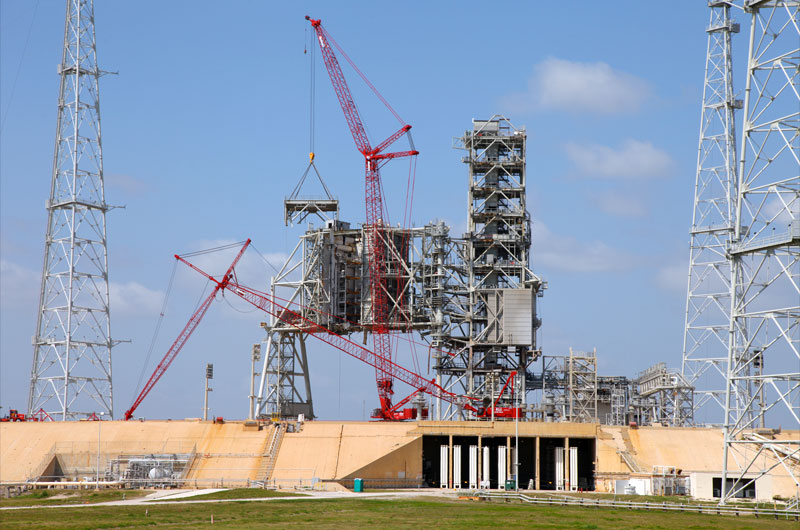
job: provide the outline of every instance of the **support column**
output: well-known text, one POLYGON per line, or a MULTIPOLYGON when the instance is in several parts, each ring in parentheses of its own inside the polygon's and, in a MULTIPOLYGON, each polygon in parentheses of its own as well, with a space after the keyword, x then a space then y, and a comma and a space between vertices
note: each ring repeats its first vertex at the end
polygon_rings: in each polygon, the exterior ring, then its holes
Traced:
POLYGON ((537 436, 535 439, 535 490, 541 490, 540 473, 540 437, 537 436))
POLYGON ((569 491, 571 482, 570 470, 569 445, 569 437, 566 437, 564 443, 564 491, 569 491))
POLYGON ((478 456, 477 458, 478 462, 477 466, 478 466, 477 472, 478 482, 478 489, 481 489, 481 485, 483 480, 483 476, 482 472, 483 468, 482 461, 483 457, 482 442, 482 435, 478 434, 478 456))
POLYGON ((451 433, 449 436, 449 448, 448 455, 449 461, 448 484, 448 488, 453 488, 453 467, 454 463, 453 454, 453 436, 451 433))
POLYGON ((511 454, 512 456, 511 445, 511 437, 507 435, 506 452, 507 457, 506 460, 506 476, 507 478, 512 476, 511 470, 512 468, 512 461, 511 454))

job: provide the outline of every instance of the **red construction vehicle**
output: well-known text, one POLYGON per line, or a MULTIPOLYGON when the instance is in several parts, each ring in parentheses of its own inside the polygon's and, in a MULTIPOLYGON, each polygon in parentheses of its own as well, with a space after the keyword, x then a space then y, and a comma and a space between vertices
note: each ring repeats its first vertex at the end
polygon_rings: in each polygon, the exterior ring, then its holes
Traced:
MULTIPOLYGON (((489 419, 493 418, 498 419, 507 419, 522 418, 520 407, 499 407, 498 404, 508 387, 510 382, 515 379, 517 372, 513 370, 509 375, 502 389, 494 403, 477 409, 477 417, 482 418, 489 419)), ((514 388, 512 385, 512 397, 514 392, 514 388)))
POLYGON ((15 422, 20 421, 22 422, 27 421, 25 414, 20 414, 17 409, 10 409, 9 414, 4 417, 0 418, 0 422, 15 422))
POLYGON ((47 420, 53 421, 49 414, 41 408, 38 411, 31 415, 27 415, 22 413, 19 413, 17 409, 9 409, 9 414, 4 417, 0 418, 0 422, 39 422, 47 420))

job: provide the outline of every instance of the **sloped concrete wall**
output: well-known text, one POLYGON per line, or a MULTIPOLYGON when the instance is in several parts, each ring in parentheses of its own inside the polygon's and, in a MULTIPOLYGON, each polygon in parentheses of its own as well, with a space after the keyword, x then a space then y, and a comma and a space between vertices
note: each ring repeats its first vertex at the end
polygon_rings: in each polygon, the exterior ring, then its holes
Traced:
POLYGON ((196 421, 150 421, 142 422, 106 421, 100 422, 81 421, 77 422, 13 422, 0 424, 0 482, 18 482, 34 479, 43 472, 54 454, 71 455, 85 460, 91 469, 95 468, 99 429, 100 439, 101 469, 105 467, 105 461, 123 454, 186 453, 196 451, 200 457, 196 461, 199 469, 190 471, 200 478, 216 478, 212 475, 241 480, 254 479, 262 461, 261 456, 271 433, 269 429, 259 430, 246 430, 241 422, 218 424, 196 421))

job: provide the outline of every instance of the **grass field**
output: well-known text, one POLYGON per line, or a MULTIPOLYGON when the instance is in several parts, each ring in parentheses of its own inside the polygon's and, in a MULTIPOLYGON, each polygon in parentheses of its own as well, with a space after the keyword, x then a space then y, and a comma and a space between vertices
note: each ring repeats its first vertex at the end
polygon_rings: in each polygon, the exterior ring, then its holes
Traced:
POLYGON ((150 494, 151 490, 106 490, 96 491, 92 489, 83 490, 67 489, 41 489, 15 497, 6 499, 0 499, 0 508, 16 506, 47 505, 90 504, 95 503, 122 500, 124 495, 124 499, 131 499, 150 494))
POLYGON ((226 499, 246 499, 307 496, 303 494, 254 488, 237 488, 217 492, 169 500, 177 501, 217 500, 226 499))
POLYGON ((0 525, 4 530, 18 528, 78 529, 103 528, 134 528, 146 526, 166 526, 192 528, 209 525, 213 514, 215 528, 265 528, 312 527, 316 529, 335 528, 414 528, 434 527, 438 529, 503 528, 562 529, 662 529, 725 530, 740 529, 765 530, 798 529, 798 522, 792 521, 665 512, 652 512, 572 507, 543 507, 419 497, 411 499, 276 500, 267 502, 177 503, 166 505, 98 506, 0 511, 0 525))

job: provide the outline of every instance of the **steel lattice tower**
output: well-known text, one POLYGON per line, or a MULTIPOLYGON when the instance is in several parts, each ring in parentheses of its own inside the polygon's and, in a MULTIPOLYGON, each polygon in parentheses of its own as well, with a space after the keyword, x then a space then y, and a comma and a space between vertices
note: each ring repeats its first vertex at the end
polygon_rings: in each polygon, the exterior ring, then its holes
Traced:
POLYGON ((736 189, 735 109, 741 108, 741 101, 734 99, 732 69, 731 34, 739 32, 739 26, 730 19, 731 4, 723 0, 709 3, 710 13, 701 118, 692 226, 690 234, 690 257, 682 367, 682 376, 696 388, 694 420, 702 409, 703 423, 722 423, 726 380, 730 310, 731 263, 726 254, 735 223, 734 209, 736 189))
POLYGON ((48 218, 37 330, 34 339, 34 353, 28 409, 30 414, 43 408, 50 416, 64 420, 81 418, 100 411, 111 417, 113 410, 109 294, 105 215, 108 209, 104 192, 99 105, 99 78, 102 73, 97 67, 93 0, 68 0, 62 60, 59 67, 60 81, 57 127, 50 199, 47 203, 48 218))
POLYGON ((729 253, 733 263, 732 302, 724 438, 723 490, 722 503, 738 495, 751 481, 778 466, 783 466, 800 489, 800 441, 796 435, 774 436, 757 429, 766 425, 766 415, 794 430, 800 423, 800 95, 797 90, 800 78, 800 2, 796 0, 748 0, 744 6, 751 22, 745 91, 744 118, 738 177, 735 231, 729 253))

